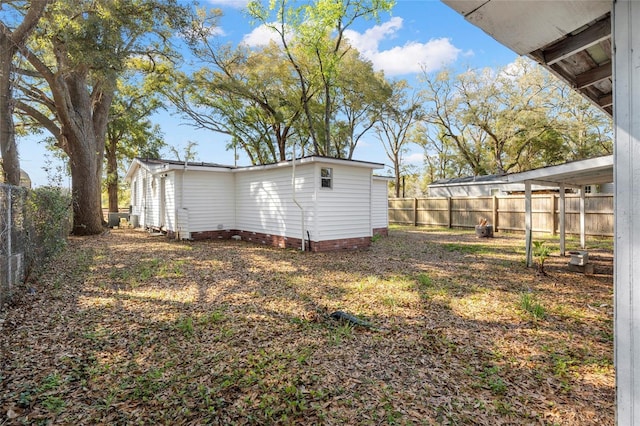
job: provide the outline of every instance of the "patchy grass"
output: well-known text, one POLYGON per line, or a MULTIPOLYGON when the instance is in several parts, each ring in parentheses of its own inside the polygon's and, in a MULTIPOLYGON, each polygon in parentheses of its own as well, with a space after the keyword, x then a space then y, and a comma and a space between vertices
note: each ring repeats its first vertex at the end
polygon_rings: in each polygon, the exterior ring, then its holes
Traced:
POLYGON ((567 259, 552 255, 545 261, 546 278, 524 267, 523 237, 514 234, 479 240, 472 231, 393 227, 389 237, 377 239, 369 250, 315 254, 228 241, 177 242, 119 229, 107 235, 72 240, 53 268, 30 284, 37 294, 26 293, 0 315, 0 416, 0 424, 397 424, 519 424, 608 425, 614 423, 612 276, 606 242, 598 242, 596 274, 590 277, 566 271, 567 259), (372 329, 334 321, 328 315, 335 310, 347 311, 374 325, 372 329))

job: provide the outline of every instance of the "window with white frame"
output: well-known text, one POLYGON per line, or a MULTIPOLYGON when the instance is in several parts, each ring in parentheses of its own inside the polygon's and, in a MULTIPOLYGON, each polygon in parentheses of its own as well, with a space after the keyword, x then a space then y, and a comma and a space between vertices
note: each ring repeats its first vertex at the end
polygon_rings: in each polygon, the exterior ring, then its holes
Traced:
POLYGON ((323 167, 322 169, 321 167, 321 188, 327 188, 331 189, 332 188, 332 184, 333 174, 332 168, 327 168, 323 167))

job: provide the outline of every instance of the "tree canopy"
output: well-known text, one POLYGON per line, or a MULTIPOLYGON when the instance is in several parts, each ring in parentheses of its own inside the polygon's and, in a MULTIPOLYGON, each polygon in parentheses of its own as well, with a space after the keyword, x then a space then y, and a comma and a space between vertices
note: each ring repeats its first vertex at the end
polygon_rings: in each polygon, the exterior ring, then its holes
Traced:
POLYGON ((143 58, 152 66, 155 60, 177 57, 169 42, 174 32, 189 23, 190 8, 171 0, 128 0, 120 2, 87 0, 59 0, 52 4, 42 18, 31 43, 20 52, 31 66, 18 71, 24 76, 16 106, 22 113, 27 114, 56 138, 56 145, 68 155, 71 173, 74 214, 74 233, 81 235, 102 232, 101 190, 102 168, 110 109, 117 90, 118 77, 128 69, 131 60, 143 58))
POLYGON ((425 151, 426 165, 430 174, 439 178, 452 177, 462 174, 483 175, 523 171, 547 165, 559 164, 568 160, 578 160, 611 153, 611 119, 604 114, 541 67, 522 58, 507 66, 499 69, 468 70, 456 75, 448 70, 433 74, 424 74, 422 80, 426 112, 423 127, 424 131, 419 140, 425 151))

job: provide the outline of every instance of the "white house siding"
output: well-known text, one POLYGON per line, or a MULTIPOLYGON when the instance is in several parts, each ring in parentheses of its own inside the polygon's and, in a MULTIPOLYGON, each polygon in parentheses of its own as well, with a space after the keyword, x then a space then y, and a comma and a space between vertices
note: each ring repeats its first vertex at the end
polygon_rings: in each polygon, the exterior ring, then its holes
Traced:
POLYGON ((162 221, 160 217, 160 204, 159 200, 160 188, 160 177, 151 175, 147 179, 147 191, 146 212, 147 226, 158 228, 162 225, 162 221))
POLYGON ((130 187, 131 198, 130 202, 132 215, 137 215, 139 219, 138 223, 140 223, 141 216, 142 210, 142 196, 141 192, 142 180, 137 172, 131 180, 131 189, 130 187))
POLYGON ((317 163, 316 167, 317 183, 317 201, 316 205, 317 217, 316 224, 317 228, 316 235, 311 237, 313 241, 332 240, 372 236, 371 201, 372 183, 371 169, 358 167, 346 167, 341 165, 317 163), (320 188, 320 171, 322 167, 331 167, 333 171, 333 177, 332 188, 320 188))
POLYGON ((165 186, 165 219, 164 226, 166 230, 176 232, 176 202, 175 198, 176 188, 176 176, 175 172, 171 172, 164 178, 165 186))
MULTIPOLYGON (((268 169, 244 170, 235 174, 236 182, 236 229, 251 232, 294 238, 302 238, 301 219, 302 213, 293 200, 292 181, 292 167, 286 167, 268 169)), ((297 165, 295 170, 296 178, 296 198, 305 211, 305 221, 306 227, 313 226, 313 165, 297 165)))
POLYGON ((372 211, 371 215, 372 219, 372 229, 388 228, 388 180, 384 178, 379 178, 373 177, 372 184, 373 184, 372 193, 372 211))
POLYGON ((139 215, 139 223, 141 227, 153 226, 157 226, 157 202, 153 201, 152 180, 153 178, 151 173, 147 170, 143 168, 138 168, 132 180, 136 189, 132 188, 132 197, 135 191, 135 200, 132 201, 132 214, 139 215))
POLYGON ((188 170, 183 174, 184 185, 176 191, 178 199, 180 190, 184 191, 182 197, 183 206, 188 210, 188 232, 197 232, 236 229, 235 210, 234 174, 227 170, 223 171, 192 171, 188 170))

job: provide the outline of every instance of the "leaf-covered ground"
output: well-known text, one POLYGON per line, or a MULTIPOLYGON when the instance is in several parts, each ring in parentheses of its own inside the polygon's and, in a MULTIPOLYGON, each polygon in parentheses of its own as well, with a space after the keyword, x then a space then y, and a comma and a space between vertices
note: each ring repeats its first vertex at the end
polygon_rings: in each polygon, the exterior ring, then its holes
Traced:
POLYGON ((519 424, 605 425, 614 423, 614 395, 611 251, 593 249, 597 273, 591 277, 566 271, 567 259, 553 256, 544 264, 549 275, 543 278, 524 266, 523 236, 498 234, 492 239, 479 239, 468 232, 395 227, 388 238, 377 239, 369 250, 316 254, 258 246, 236 241, 177 242, 131 230, 113 230, 107 235, 71 240, 68 248, 40 278, 19 291, 14 304, 0 313, 0 424, 364 424, 519 424), (374 328, 353 327, 327 317, 334 310, 344 310, 372 323, 374 328))

